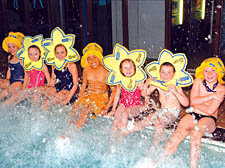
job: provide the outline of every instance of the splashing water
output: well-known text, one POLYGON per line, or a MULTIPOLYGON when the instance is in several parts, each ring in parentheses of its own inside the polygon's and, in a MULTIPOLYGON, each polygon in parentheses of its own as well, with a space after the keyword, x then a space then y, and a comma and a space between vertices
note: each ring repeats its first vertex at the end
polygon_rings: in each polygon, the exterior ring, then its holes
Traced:
MULTIPOLYGON (((105 168, 127 168, 134 167, 145 158, 159 158, 160 153, 163 151, 164 143, 160 144, 157 148, 151 148, 153 134, 152 130, 146 129, 141 132, 136 132, 127 136, 121 141, 117 141, 113 146, 109 146, 109 139, 111 130, 112 122, 111 120, 105 118, 89 119, 84 128, 76 132, 75 131, 73 126, 69 124, 70 119, 68 108, 64 108, 57 106, 49 111, 45 111, 34 108, 28 104, 23 104, 21 103, 15 107, 2 108, 0 111, 0 166, 6 168, 29 167, 41 168, 46 167, 62 168, 60 167, 105 168)), ((181 144, 176 154, 169 159, 164 160, 160 158, 159 167, 188 167, 190 155, 190 145, 189 140, 181 144)), ((200 161, 200 165, 207 168, 212 167, 225 167, 225 160, 223 151, 220 153, 206 147, 203 147, 200 161)), ((171 133, 166 133, 165 138, 171 133)))

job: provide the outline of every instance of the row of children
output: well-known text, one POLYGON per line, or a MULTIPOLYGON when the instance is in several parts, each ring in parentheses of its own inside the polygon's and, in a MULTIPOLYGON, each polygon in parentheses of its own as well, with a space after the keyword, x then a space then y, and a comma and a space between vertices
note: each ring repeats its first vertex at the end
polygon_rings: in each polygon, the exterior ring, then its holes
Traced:
MULTIPOLYGON (((165 126, 172 123, 177 119, 182 106, 187 107, 190 105, 189 113, 182 118, 170 141, 166 144, 165 151, 165 155, 172 155, 186 136, 190 135, 191 139, 191 167, 197 167, 197 162, 200 150, 202 136, 206 133, 212 133, 215 129, 219 106, 223 100, 225 93, 225 89, 223 85, 224 67, 223 62, 218 58, 209 58, 203 61, 201 65, 196 70, 195 80, 190 95, 190 103, 188 98, 183 92, 182 88, 170 83, 167 91, 157 86, 149 84, 155 79, 150 78, 144 82, 139 82, 138 86, 132 91, 128 91, 120 84, 116 86, 110 85, 111 94, 109 98, 109 89, 107 82, 108 70, 103 67, 103 50, 97 43, 89 43, 83 50, 83 54, 80 65, 84 68, 82 78, 83 78, 78 100, 72 106, 71 117, 77 116, 76 111, 82 110, 75 123, 76 128, 81 128, 87 121, 92 112, 94 117, 99 114, 103 115, 114 116, 112 131, 112 136, 117 132, 123 135, 139 130, 149 125, 154 125, 156 129, 154 137, 154 144, 158 144, 162 133, 165 126), (134 124, 132 129, 127 130, 128 119, 139 115, 149 103, 149 96, 156 88, 159 92, 159 96, 161 108, 155 112, 157 114, 150 114, 134 124), (142 104, 142 95, 146 99, 142 104), (112 110, 108 113, 112 104, 112 110)), ((52 74, 50 78, 47 66, 45 64, 42 71, 33 70, 24 72, 21 61, 16 56, 16 52, 22 45, 23 34, 11 32, 4 40, 2 45, 4 50, 9 53, 9 66, 6 79, 1 79, 0 84, 1 91, 0 96, 1 99, 9 95, 14 95, 1 104, 9 105, 17 103, 23 98, 28 98, 25 95, 34 97, 34 103, 39 95, 47 100, 43 105, 46 110, 53 103, 59 103, 65 106, 74 95, 78 85, 78 74, 76 64, 68 62, 62 70, 58 70, 52 65, 52 74), (26 90, 30 94, 22 94, 26 90), (48 83, 45 86, 45 77, 48 83)), ((159 69, 159 77, 165 84, 172 80, 177 72, 177 70, 173 64, 169 62, 164 62, 159 69)), ((136 72, 137 68, 134 62, 129 58, 121 61, 120 66, 120 72, 124 77, 129 78, 133 76, 136 72)), ((30 46, 28 50, 29 58, 34 62, 40 59, 41 51, 37 46, 30 46)), ((62 45, 57 45, 54 50, 56 58, 63 61, 67 55, 67 49, 62 45)))

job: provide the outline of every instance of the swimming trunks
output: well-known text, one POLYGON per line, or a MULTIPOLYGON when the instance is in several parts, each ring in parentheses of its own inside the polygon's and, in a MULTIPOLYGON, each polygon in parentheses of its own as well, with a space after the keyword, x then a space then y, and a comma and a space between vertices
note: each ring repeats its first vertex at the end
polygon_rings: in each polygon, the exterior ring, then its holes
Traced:
POLYGON ((126 109, 132 106, 137 105, 142 105, 141 98, 141 90, 138 86, 135 91, 131 92, 132 91, 126 91, 122 86, 121 88, 121 95, 120 104, 122 104, 126 109))
POLYGON ((38 71, 34 69, 30 71, 29 72, 30 76, 29 85, 28 83, 28 88, 36 88, 42 86, 44 86, 45 79, 45 75, 43 71, 38 71))
POLYGON ((24 81, 24 70, 22 66, 19 61, 16 63, 10 63, 9 61, 10 75, 10 84, 14 83, 15 82, 19 82, 23 83, 24 81))
POLYGON ((73 86, 73 82, 72 75, 70 72, 68 67, 64 68, 60 71, 56 69, 55 68, 54 72, 56 76, 56 85, 55 83, 56 91, 58 92, 62 90, 66 90, 70 91, 71 90, 73 86))
POLYGON ((216 125, 217 118, 213 116, 209 116, 200 114, 193 112, 188 113, 191 114, 194 119, 198 121, 203 118, 208 117, 214 120, 214 121, 216 125))
POLYGON ((96 118, 97 116, 100 112, 106 105, 108 101, 108 93, 106 92, 101 93, 97 93, 89 92, 88 91, 83 94, 83 95, 79 97, 76 103, 76 105, 80 105, 81 109, 82 107, 84 108, 93 109, 92 115, 94 116, 91 118, 96 118))

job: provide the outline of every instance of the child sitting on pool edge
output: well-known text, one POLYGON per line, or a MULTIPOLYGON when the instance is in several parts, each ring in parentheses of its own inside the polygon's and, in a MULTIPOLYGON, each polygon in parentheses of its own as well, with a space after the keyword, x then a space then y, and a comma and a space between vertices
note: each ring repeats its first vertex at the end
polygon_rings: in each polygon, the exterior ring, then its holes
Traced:
POLYGON ((8 58, 8 62, 9 64, 6 76, 6 79, 1 79, 0 82, 0 88, 3 89, 0 93, 0 100, 1 100, 6 97, 6 96, 11 95, 16 92, 16 91, 21 89, 24 81, 24 70, 22 66, 22 61, 17 58, 16 55, 18 49, 22 47, 22 41, 24 37, 24 36, 22 33, 18 32, 9 32, 8 36, 4 39, 2 43, 2 47, 5 52, 9 53, 8 58))
MULTIPOLYGON (((121 136, 127 130, 128 118, 131 117, 131 118, 137 116, 140 112, 140 110, 143 106, 141 99, 141 97, 144 92, 144 84, 145 83, 141 82, 134 91, 128 91, 124 89, 121 85, 117 85, 117 88, 114 101, 112 110, 109 114, 110 116, 114 116, 114 119, 112 129, 112 136, 116 136, 118 132, 121 136)), ((124 59, 120 64, 120 71, 122 75, 128 78, 133 76, 136 72, 136 67, 134 62, 130 59, 124 59)))
POLYGON ((218 115, 218 110, 220 105, 224 99, 225 92, 225 88, 223 85, 225 82, 223 81, 224 73, 224 65, 220 58, 212 57, 214 58, 209 58, 204 60, 201 64, 196 70, 195 76, 196 78, 192 87, 190 96, 191 106, 188 110, 185 110, 190 114, 186 114, 180 121, 176 130, 172 137, 166 145, 164 152, 164 155, 167 156, 171 155, 176 152, 179 144, 183 141, 186 136, 190 135, 191 147, 191 152, 190 167, 194 168, 198 167, 198 163, 197 163, 201 149, 201 138, 207 133, 213 133, 216 128, 216 122, 218 115))
MULTIPOLYGON (((40 70, 33 69, 29 71, 25 71, 25 76, 22 90, 17 92, 11 97, 1 104, 1 106, 12 105, 14 105, 25 99, 29 97, 33 97, 33 100, 35 104, 37 104, 39 96, 41 93, 42 89, 39 88, 45 85, 45 78, 47 81, 47 86, 49 85, 50 81, 50 75, 47 67, 44 63, 43 65, 43 69, 39 71, 40 70)), ((41 57, 41 51, 39 47, 35 45, 31 45, 27 50, 28 50, 28 56, 30 60, 30 61, 35 62, 39 61, 41 57)))
POLYGON ((81 61, 81 65, 83 69, 83 78, 80 92, 78 100, 74 103, 73 108, 71 114, 73 118, 75 117, 77 110, 81 110, 81 115, 80 113, 78 119, 75 124, 76 128, 81 128, 85 124, 89 117, 90 113, 94 114, 93 115, 93 118, 97 117, 98 114, 105 115, 106 115, 109 109, 112 104, 114 96, 115 88, 114 86, 110 86, 112 92, 111 93, 110 98, 108 98, 108 86, 106 83, 107 76, 109 72, 103 67, 103 65, 102 61, 103 55, 102 56, 103 51, 101 47, 96 43, 89 43, 83 50, 83 55, 81 61))
MULTIPOLYGON (((176 120, 177 119, 181 109, 181 105, 186 107, 189 105, 189 101, 188 97, 184 94, 182 89, 181 87, 177 87, 171 84, 168 88, 168 91, 162 89, 156 86, 152 85, 151 84, 149 88, 149 83, 152 79, 150 78, 146 80, 145 85, 146 90, 145 102, 147 103, 149 99, 149 96, 156 88, 159 92, 159 100, 161 104, 161 108, 157 110, 154 114, 151 114, 146 117, 141 121, 135 123, 134 128, 127 133, 129 133, 133 131, 138 131, 142 129, 147 126, 154 124, 155 128, 154 140, 153 141, 153 146, 158 144, 159 143, 161 139, 161 135, 163 134, 165 126, 173 124, 176 120)), ((175 67, 170 63, 169 62, 165 62, 160 65, 159 72, 160 79, 165 82, 169 82, 170 81, 174 78, 176 71, 175 67)))

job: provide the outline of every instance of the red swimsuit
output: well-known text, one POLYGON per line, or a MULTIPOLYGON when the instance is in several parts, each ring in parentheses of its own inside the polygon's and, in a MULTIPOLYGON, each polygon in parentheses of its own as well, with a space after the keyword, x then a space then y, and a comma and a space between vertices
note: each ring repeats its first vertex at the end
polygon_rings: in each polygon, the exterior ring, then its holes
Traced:
POLYGON ((126 109, 132 106, 137 105, 142 105, 141 100, 141 90, 138 86, 135 91, 131 92, 132 91, 126 91, 122 86, 121 88, 121 93, 122 93, 121 97, 120 104, 123 104, 126 109))

